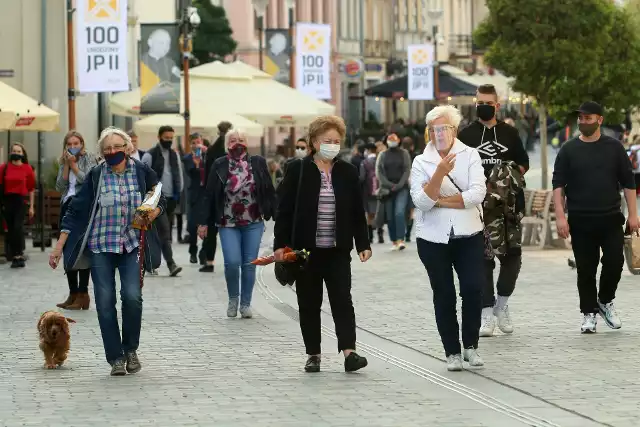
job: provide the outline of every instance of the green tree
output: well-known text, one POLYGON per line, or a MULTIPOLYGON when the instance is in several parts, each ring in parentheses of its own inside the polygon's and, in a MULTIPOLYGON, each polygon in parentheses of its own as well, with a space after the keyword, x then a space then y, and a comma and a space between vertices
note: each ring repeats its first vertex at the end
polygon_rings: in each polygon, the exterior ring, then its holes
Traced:
POLYGON ((608 32, 614 9, 613 5, 606 0, 487 0, 488 15, 474 32, 474 42, 486 50, 484 61, 514 79, 513 90, 535 97, 538 108, 540 123, 542 186, 546 189, 548 180, 547 153, 547 130, 546 125, 548 107, 553 104, 554 88, 560 81, 577 82, 591 81, 590 75, 596 71, 606 46, 610 45, 612 38, 608 32))
POLYGON ((595 72, 589 75, 589 80, 573 81, 568 78, 558 81, 553 88, 554 95, 550 101, 549 108, 550 113, 557 119, 568 117, 580 102, 592 99, 605 107, 605 121, 609 124, 619 124, 623 122, 626 112, 632 107, 640 105, 640 38, 638 34, 640 27, 637 15, 630 14, 624 9, 615 8, 612 12, 612 19, 607 26, 611 39, 604 49, 604 54, 598 57, 598 64, 595 72))
POLYGON ((226 56, 234 53, 237 45, 236 41, 232 37, 232 30, 223 7, 213 6, 210 0, 193 0, 193 6, 197 7, 201 20, 201 24, 196 28, 194 36, 193 54, 200 64, 202 64, 222 59, 226 56))

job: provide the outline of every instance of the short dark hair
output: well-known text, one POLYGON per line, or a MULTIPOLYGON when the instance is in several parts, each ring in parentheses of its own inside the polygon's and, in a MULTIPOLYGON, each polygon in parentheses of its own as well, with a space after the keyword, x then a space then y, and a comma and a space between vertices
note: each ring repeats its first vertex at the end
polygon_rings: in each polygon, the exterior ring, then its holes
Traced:
POLYGON ((305 137, 299 137, 296 142, 305 142, 303 143, 307 144, 307 138, 305 137))
POLYGON ((366 147, 366 143, 363 141, 361 141, 355 145, 359 154, 362 155, 365 153, 366 147))
POLYGON ((158 131, 158 136, 161 136, 163 133, 168 132, 175 132, 174 128, 168 125, 164 125, 160 127, 158 131))
POLYGON ((482 94, 495 95, 497 98, 497 92, 495 86, 491 84, 484 84, 477 87, 477 93, 482 94))
POLYGON ((375 143, 369 142, 368 142, 364 144, 365 151, 366 150, 367 150, 371 152, 375 152, 377 148, 375 143))
POLYGON ((207 139, 203 139, 203 144, 205 147, 209 147, 211 144, 209 140, 207 139))

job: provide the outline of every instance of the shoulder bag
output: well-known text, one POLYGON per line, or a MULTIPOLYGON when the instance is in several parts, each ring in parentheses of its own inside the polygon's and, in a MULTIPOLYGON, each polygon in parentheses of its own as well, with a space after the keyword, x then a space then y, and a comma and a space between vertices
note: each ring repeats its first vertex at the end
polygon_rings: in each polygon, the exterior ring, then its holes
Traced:
MULTIPOLYGON (((290 286, 294 284, 306 266, 307 258, 306 259, 293 262, 279 262, 275 263, 274 271, 277 281, 283 286, 289 285, 290 286)), ((293 215, 293 220, 290 243, 293 247, 295 240, 297 224, 297 218, 299 206, 299 199, 301 190, 304 165, 304 161, 300 158, 300 170, 298 178, 298 184, 296 190, 293 215)))
MULTIPOLYGON (((483 226, 484 248, 484 256, 486 260, 494 260, 495 254, 491 242, 490 237, 488 233, 484 224, 483 214, 481 206, 476 205, 477 211, 478 209, 480 219, 483 226)), ((446 176, 459 192, 462 193, 463 191, 455 182, 451 176, 448 173, 446 176)))

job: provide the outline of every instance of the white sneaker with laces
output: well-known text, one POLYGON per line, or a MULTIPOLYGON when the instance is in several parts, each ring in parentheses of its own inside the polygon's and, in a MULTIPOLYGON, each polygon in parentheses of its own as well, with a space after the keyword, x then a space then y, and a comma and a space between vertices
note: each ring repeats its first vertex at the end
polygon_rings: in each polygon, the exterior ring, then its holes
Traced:
POLYGON ((584 314, 582 323, 581 328, 581 332, 584 333, 595 333, 596 331, 597 319, 596 314, 592 313, 587 313, 585 314, 584 314))
POLYGON ((503 333, 507 334, 511 334, 514 330, 512 322, 510 316, 508 305, 501 308, 496 306, 494 309, 494 313, 497 319, 497 323, 498 327, 503 333))
POLYGON ((613 329, 621 329, 621 321, 618 315, 613 301, 606 304, 602 304, 598 300, 599 312, 600 315, 608 326, 613 329))
POLYGON ((493 336, 494 331, 495 327, 495 320, 493 312, 493 309, 489 307, 482 310, 481 323, 479 334, 480 337, 489 337, 493 336))
POLYGON ((471 348, 467 349, 463 349, 463 355, 464 361, 468 362, 470 366, 475 367, 485 366, 484 365, 484 363, 482 359, 479 355, 477 351, 477 349, 471 348))
POLYGON ((455 354, 447 357, 447 370, 450 371, 462 371, 463 369, 463 363, 461 354, 455 354))

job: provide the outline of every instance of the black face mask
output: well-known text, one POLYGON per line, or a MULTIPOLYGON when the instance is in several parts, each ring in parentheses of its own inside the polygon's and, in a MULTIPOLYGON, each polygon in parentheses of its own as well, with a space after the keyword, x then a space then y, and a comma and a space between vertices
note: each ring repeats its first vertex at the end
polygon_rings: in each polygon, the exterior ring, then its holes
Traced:
POLYGON ((598 122, 593 122, 595 123, 579 123, 578 126, 580 133, 587 137, 591 136, 598 130, 599 126, 598 122))
POLYGON ((13 161, 22 161, 24 160, 24 156, 16 153, 11 153, 10 156, 10 160, 13 161))
POLYGON ((161 147, 167 150, 171 148, 173 140, 160 140, 161 147))
POLYGON ((480 104, 476 106, 476 113, 479 119, 484 121, 488 121, 494 118, 495 116, 495 106, 490 105, 486 104, 480 104))

